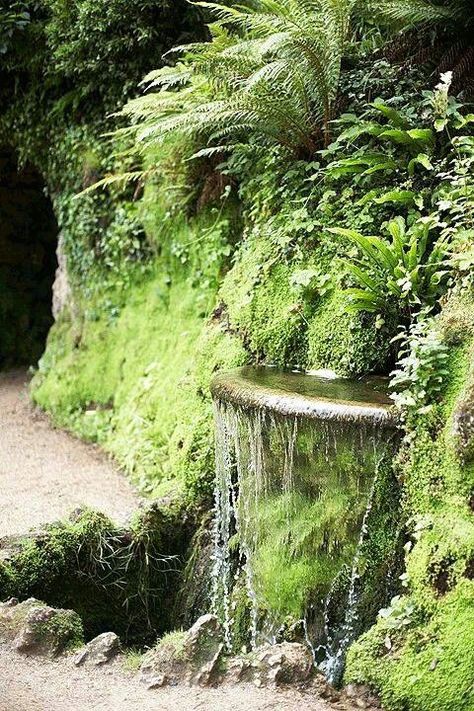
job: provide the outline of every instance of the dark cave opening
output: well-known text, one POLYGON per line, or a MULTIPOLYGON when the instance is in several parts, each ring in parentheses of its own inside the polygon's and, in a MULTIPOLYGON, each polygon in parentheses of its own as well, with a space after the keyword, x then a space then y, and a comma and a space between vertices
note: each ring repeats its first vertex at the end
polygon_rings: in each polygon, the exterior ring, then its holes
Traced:
POLYGON ((57 264, 56 252, 58 228, 51 201, 47 195, 44 182, 39 173, 29 164, 19 168, 16 153, 10 149, 3 147, 0 151, 0 369, 16 365, 35 365, 44 350, 47 334, 53 322, 52 311, 52 290, 57 264))

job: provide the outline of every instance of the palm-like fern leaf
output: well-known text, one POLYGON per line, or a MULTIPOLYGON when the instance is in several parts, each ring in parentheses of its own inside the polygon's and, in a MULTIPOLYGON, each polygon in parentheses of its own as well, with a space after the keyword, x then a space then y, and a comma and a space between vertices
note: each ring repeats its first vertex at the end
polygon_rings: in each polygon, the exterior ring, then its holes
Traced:
POLYGON ((456 23, 462 15, 468 24, 473 15, 469 0, 450 0, 444 3, 440 0, 253 0, 250 5, 224 5, 204 0, 196 3, 212 14, 214 22, 209 25, 213 40, 179 47, 173 51, 179 58, 178 65, 150 73, 143 82, 151 93, 129 103, 123 111, 136 125, 135 135, 140 146, 158 142, 177 132, 198 140, 200 149, 212 148, 213 141, 236 143, 251 134, 261 137, 261 143, 279 143, 292 152, 311 154, 322 141, 328 142, 330 121, 333 117, 342 62, 353 16, 357 14, 369 14, 383 22, 397 26, 424 23, 456 23))
POLYGON ((264 140, 280 143, 293 152, 314 151, 323 135, 327 136, 337 90, 342 59, 355 0, 256 0, 251 7, 222 5, 210 2, 197 3, 211 12, 215 20, 211 25, 212 41, 175 48, 180 59, 176 66, 149 73, 143 83, 152 93, 128 103, 123 113, 136 123, 135 135, 139 144, 146 145, 164 140, 170 133, 179 132, 191 137, 199 136, 199 142, 234 141, 245 132, 261 135, 264 140))

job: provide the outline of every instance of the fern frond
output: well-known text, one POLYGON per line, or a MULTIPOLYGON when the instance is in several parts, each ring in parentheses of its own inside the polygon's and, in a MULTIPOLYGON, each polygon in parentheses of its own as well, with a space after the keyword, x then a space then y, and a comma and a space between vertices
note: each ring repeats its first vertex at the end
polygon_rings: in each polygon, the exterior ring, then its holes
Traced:
POLYGON ((457 14, 457 10, 450 5, 442 6, 428 0, 370 0, 366 3, 361 3, 361 11, 367 16, 373 18, 382 23, 402 26, 426 24, 424 25, 436 24, 443 20, 447 21, 454 20, 457 14))

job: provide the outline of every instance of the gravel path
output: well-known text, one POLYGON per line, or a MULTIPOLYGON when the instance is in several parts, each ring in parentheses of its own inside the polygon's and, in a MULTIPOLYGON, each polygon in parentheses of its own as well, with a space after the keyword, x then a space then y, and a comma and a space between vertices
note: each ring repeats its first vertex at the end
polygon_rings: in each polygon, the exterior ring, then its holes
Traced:
POLYGON ((140 682, 137 674, 125 670, 120 661, 101 668, 75 667, 71 659, 50 660, 25 657, 0 646, 0 711, 303 711, 334 711, 346 706, 331 706, 308 692, 304 693, 294 689, 280 690, 259 689, 252 685, 244 684, 214 688, 202 688, 179 686, 150 690, 140 682))
POLYGON ((75 508, 85 505, 101 510, 119 523, 124 522, 139 503, 139 498, 127 480, 102 453, 93 446, 84 443, 64 432, 53 428, 48 418, 33 408, 29 402, 27 388, 29 377, 23 370, 0 374, 0 537, 24 533, 45 523, 54 521, 69 515, 75 508))

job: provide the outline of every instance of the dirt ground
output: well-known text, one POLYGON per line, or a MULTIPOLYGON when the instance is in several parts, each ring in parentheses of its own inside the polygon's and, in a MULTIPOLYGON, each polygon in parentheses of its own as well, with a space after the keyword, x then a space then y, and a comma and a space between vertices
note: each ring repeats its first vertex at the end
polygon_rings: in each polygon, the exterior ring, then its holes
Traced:
POLYGON ((292 689, 280 690, 260 689, 248 684, 210 688, 179 686, 149 690, 140 680, 137 672, 126 671, 121 660, 102 668, 76 667, 71 658, 61 659, 55 661, 24 657, 17 653, 0 647, 0 711, 271 711, 332 711, 336 708, 317 698, 313 694, 292 689))
POLYGON ((79 441, 65 432, 53 428, 48 418, 33 408, 28 399, 27 388, 29 378, 24 370, 0 374, 0 537, 24 533, 31 529, 67 516, 76 508, 85 505, 95 508, 107 514, 118 523, 124 522, 138 505, 139 499, 129 482, 97 448, 79 441))

